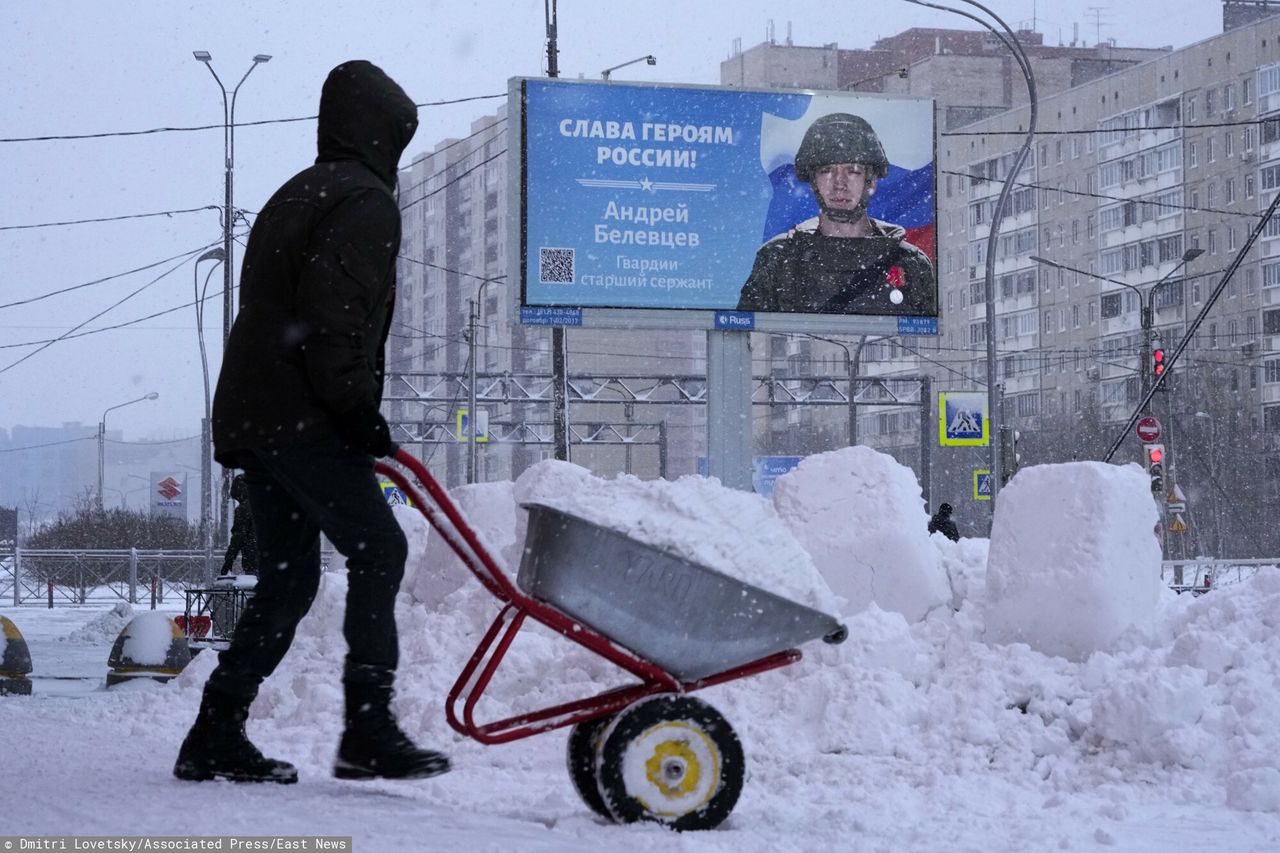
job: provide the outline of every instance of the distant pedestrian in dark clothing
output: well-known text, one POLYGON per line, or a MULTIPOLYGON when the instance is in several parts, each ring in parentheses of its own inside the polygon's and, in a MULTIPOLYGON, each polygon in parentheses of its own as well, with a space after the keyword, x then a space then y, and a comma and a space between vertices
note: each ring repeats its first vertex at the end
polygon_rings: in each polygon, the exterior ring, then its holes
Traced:
POLYGON ((347 592, 343 631, 348 650, 342 674, 346 719, 332 773, 341 779, 421 778, 446 772, 450 765, 444 754, 419 748, 401 731, 390 708, 399 653, 394 607, 408 552, 407 540, 378 485, 373 462, 395 451, 388 425, 381 413, 385 347, 394 307, 396 258, 401 246, 401 213, 395 197, 398 161, 417 129, 417 107, 397 83, 369 61, 350 61, 331 70, 320 96, 317 161, 283 184, 258 212, 244 253, 238 313, 225 350, 211 415, 215 457, 221 465, 243 469, 260 550, 261 572, 231 641, 206 683, 199 715, 180 750, 173 772, 181 779, 295 783, 298 774, 292 764, 264 757, 245 735, 244 722, 262 683, 278 666, 321 585, 320 533, 347 559, 347 592))
POLYGON ((951 518, 953 507, 948 503, 942 503, 937 511, 931 518, 928 525, 929 534, 941 533, 951 541, 958 541, 960 537, 956 523, 951 518))
POLYGON ((222 575, 232 575, 236 556, 240 557, 243 574, 258 575, 258 559, 257 538, 248 501, 248 492, 243 473, 233 477, 230 491, 232 499, 236 502, 230 534, 230 539, 222 569, 222 575))

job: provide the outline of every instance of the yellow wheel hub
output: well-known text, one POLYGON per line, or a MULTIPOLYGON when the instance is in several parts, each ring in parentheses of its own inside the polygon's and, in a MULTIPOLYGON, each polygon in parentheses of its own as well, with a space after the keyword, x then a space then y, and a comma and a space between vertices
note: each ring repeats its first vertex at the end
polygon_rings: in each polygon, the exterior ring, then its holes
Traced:
POLYGON ((679 816, 703 807, 718 790, 720 772, 719 753, 715 744, 701 728, 682 722, 669 721, 646 730, 632 746, 636 770, 643 768, 643 775, 630 786, 631 792, 652 814, 664 816, 679 816))
POLYGON ((658 744, 653 754, 646 762, 646 770, 649 781, 656 787, 672 796, 683 796, 689 794, 697 785, 700 775, 700 765, 697 757, 684 741, 671 740, 658 744))

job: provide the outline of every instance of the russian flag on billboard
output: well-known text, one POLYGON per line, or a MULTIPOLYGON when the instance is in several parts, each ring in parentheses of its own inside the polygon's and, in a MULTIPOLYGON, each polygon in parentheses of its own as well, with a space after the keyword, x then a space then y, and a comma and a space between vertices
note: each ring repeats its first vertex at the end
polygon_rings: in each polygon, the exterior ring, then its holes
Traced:
MULTIPOLYGON (((761 161, 771 181, 772 195, 761 239, 765 242, 818 214, 818 205, 808 184, 799 182, 795 173, 794 158, 805 131, 819 115, 835 111, 858 112, 870 121, 879 136, 891 163, 888 175, 878 181, 869 206, 869 215, 873 218, 901 226, 906 230, 906 240, 921 249, 935 262, 934 219, 934 177, 932 116, 925 122, 876 121, 881 117, 871 115, 872 109, 858 108, 816 95, 804 116, 794 119, 771 115, 763 116, 761 135, 761 161)), ((893 103, 881 101, 873 104, 881 112, 893 103)))

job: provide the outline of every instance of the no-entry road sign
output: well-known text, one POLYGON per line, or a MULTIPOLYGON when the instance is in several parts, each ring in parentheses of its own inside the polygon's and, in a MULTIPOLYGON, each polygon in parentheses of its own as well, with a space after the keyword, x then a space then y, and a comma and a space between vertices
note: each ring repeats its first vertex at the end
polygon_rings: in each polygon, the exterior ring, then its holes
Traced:
POLYGON ((1135 430, 1138 438, 1145 443, 1149 443, 1158 441, 1161 435, 1161 426, 1158 420, 1152 416, 1144 416, 1137 422, 1135 430))

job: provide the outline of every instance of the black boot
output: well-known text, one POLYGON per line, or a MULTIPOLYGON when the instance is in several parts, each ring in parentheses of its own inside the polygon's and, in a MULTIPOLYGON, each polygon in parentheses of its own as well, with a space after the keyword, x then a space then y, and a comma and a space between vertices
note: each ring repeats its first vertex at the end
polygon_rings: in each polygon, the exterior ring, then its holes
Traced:
POLYGON ((287 762, 266 758, 247 738, 244 727, 250 702, 239 698, 206 691, 196 721, 183 742, 173 772, 177 778, 190 781, 207 781, 220 778, 240 782, 270 782, 289 784, 297 782, 297 769, 287 762))
POLYGON ((402 732, 388 708, 393 690, 389 685, 345 684, 346 722, 334 767, 334 776, 341 779, 419 779, 443 774, 451 768, 448 758, 441 753, 419 748, 402 732))

